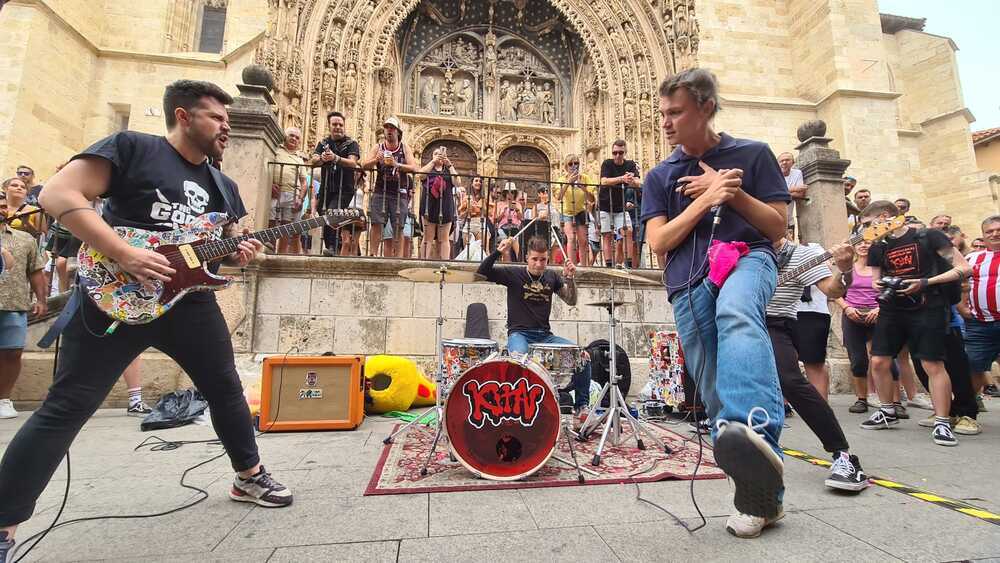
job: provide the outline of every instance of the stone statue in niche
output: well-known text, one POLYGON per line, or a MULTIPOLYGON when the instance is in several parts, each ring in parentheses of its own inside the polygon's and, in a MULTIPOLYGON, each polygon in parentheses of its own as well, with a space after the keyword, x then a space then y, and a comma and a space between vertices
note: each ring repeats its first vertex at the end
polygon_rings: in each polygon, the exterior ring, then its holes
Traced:
POLYGON ((348 68, 345 74, 342 87, 342 99, 346 105, 353 106, 354 98, 357 87, 357 72, 355 63, 351 63, 348 68))
POLYGON ((631 134, 636 129, 637 113, 636 101, 633 93, 630 91, 626 93, 623 105, 624 107, 624 113, 625 129, 627 134, 631 134))
POLYGON ((335 94, 337 83, 337 78, 338 72, 333 58, 326 61, 325 66, 322 72, 322 98, 324 106, 331 108, 335 105, 335 94))
POLYGON ((482 175, 489 177, 495 177, 497 172, 497 160, 492 146, 488 145, 483 148, 482 169, 482 175))
POLYGON ((536 87, 529 79, 518 88, 518 95, 517 114, 519 118, 537 119, 538 109, 536 87))
POLYGON ((497 66, 496 37, 491 28, 485 36, 484 73, 487 88, 491 88, 496 84, 494 82, 498 75, 497 66))
POLYGON ((440 95, 440 105, 438 115, 451 116, 455 115, 455 84, 452 70, 448 69, 445 73, 444 83, 441 88, 440 95))
POLYGON ((518 94, 516 86, 512 85, 505 79, 501 85, 499 92, 499 120, 515 121, 517 118, 518 94))
POLYGON ((349 47, 350 51, 357 51, 360 45, 362 38, 362 31, 360 27, 355 27, 353 34, 350 40, 349 47))
POLYGON ((423 78, 420 91, 419 108, 424 110, 429 113, 436 114, 438 110, 438 96, 436 84, 433 76, 428 76, 423 78))
POLYGON ((544 83, 542 91, 538 93, 538 101, 540 114, 539 116, 541 122, 548 124, 554 123, 555 111, 554 98, 550 83, 544 83))
POLYGON ((474 92, 470 80, 465 79, 456 93, 455 98, 456 116, 461 117, 472 117, 475 113, 475 107, 474 92))

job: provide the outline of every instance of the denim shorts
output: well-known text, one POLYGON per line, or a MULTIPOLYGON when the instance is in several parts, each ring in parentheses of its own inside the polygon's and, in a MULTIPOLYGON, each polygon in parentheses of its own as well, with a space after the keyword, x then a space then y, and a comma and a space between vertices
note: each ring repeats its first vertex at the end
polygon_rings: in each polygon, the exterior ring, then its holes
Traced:
POLYGON ((0 350, 19 350, 24 348, 26 340, 27 328, 27 313, 20 311, 0 311, 0 350))
POLYGON ((965 349, 969 359, 972 372, 977 373, 989 372, 993 363, 997 361, 1000 356, 1000 321, 984 322, 977 319, 966 319, 965 349))

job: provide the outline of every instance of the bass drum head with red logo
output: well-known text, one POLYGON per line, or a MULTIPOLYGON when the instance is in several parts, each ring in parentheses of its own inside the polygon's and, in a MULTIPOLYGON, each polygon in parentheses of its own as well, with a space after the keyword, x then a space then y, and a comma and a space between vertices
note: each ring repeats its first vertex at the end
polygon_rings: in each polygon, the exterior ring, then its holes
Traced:
POLYGON ((494 480, 514 480, 529 476, 543 466, 553 453, 560 429, 560 416, 558 396, 544 375, 544 370, 532 362, 498 357, 474 366, 456 380, 446 401, 444 416, 446 429, 453 452, 462 465, 481 477, 494 480))

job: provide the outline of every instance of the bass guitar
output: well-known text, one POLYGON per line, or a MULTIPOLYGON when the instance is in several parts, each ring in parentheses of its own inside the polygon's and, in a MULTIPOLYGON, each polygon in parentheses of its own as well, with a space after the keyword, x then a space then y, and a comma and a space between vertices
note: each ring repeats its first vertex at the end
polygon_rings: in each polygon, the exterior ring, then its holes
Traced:
MULTIPOLYGON (((886 236, 893 231, 898 229, 905 225, 905 216, 899 216, 883 220, 875 220, 868 226, 861 231, 853 235, 845 243, 852 246, 864 241, 874 242, 886 236)), ((790 282, 803 273, 829 260, 832 256, 831 252, 827 251, 822 254, 806 260, 798 266, 779 275, 777 285, 781 286, 790 282)))
POLYGON ((115 231, 131 246, 152 250, 164 256, 176 272, 168 283, 153 279, 143 283, 121 268, 116 262, 84 243, 78 253, 78 273, 80 289, 91 299, 94 304, 116 322, 135 325, 149 323, 169 311, 179 300, 192 291, 218 290, 227 287, 231 279, 213 274, 208 268, 209 264, 235 252, 240 242, 251 239, 269 243, 285 237, 295 236, 325 225, 335 228, 360 221, 363 217, 359 209, 338 209, 327 211, 324 215, 229 238, 221 239, 217 235, 230 220, 226 213, 211 212, 198 217, 190 223, 177 229, 168 231, 154 231, 128 227, 115 227, 115 231))

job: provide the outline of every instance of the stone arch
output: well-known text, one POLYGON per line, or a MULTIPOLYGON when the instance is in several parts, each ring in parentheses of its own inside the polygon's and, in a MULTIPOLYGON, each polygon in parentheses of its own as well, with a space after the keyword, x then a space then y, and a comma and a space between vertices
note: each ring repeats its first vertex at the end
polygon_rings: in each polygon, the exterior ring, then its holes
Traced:
MULTIPOLYGON (((694 13, 696 0, 546 0, 565 20, 566 28, 580 36, 584 51, 593 65, 602 125, 601 138, 617 136, 624 133, 625 91, 646 87, 640 76, 645 73, 652 85, 682 62, 674 62, 680 56, 686 66, 696 62, 698 38, 697 20, 694 13), (643 53, 645 60, 637 63, 636 53, 643 53)), ((298 36, 305 63, 308 88, 303 98, 307 127, 320 127, 321 134, 319 91, 315 91, 324 57, 334 52, 340 64, 357 63, 355 103, 347 110, 360 123, 370 123, 377 109, 378 70, 386 65, 390 47, 400 25, 420 4, 420 0, 301 0, 293 5, 298 11, 298 36), (359 43, 353 50, 349 46, 355 28, 360 29, 359 43), (340 22, 339 28, 330 21, 340 22)), ((341 81, 338 81, 337 102, 341 106, 341 81)), ((663 148, 657 132, 657 153, 663 148)), ((401 79, 395 85, 397 93, 402 91, 401 79)), ((580 109, 580 101, 577 97, 572 105, 580 109)), ((278 3, 272 3, 272 18, 278 3)), ((397 94, 395 106, 400 107, 400 98, 397 94)))

